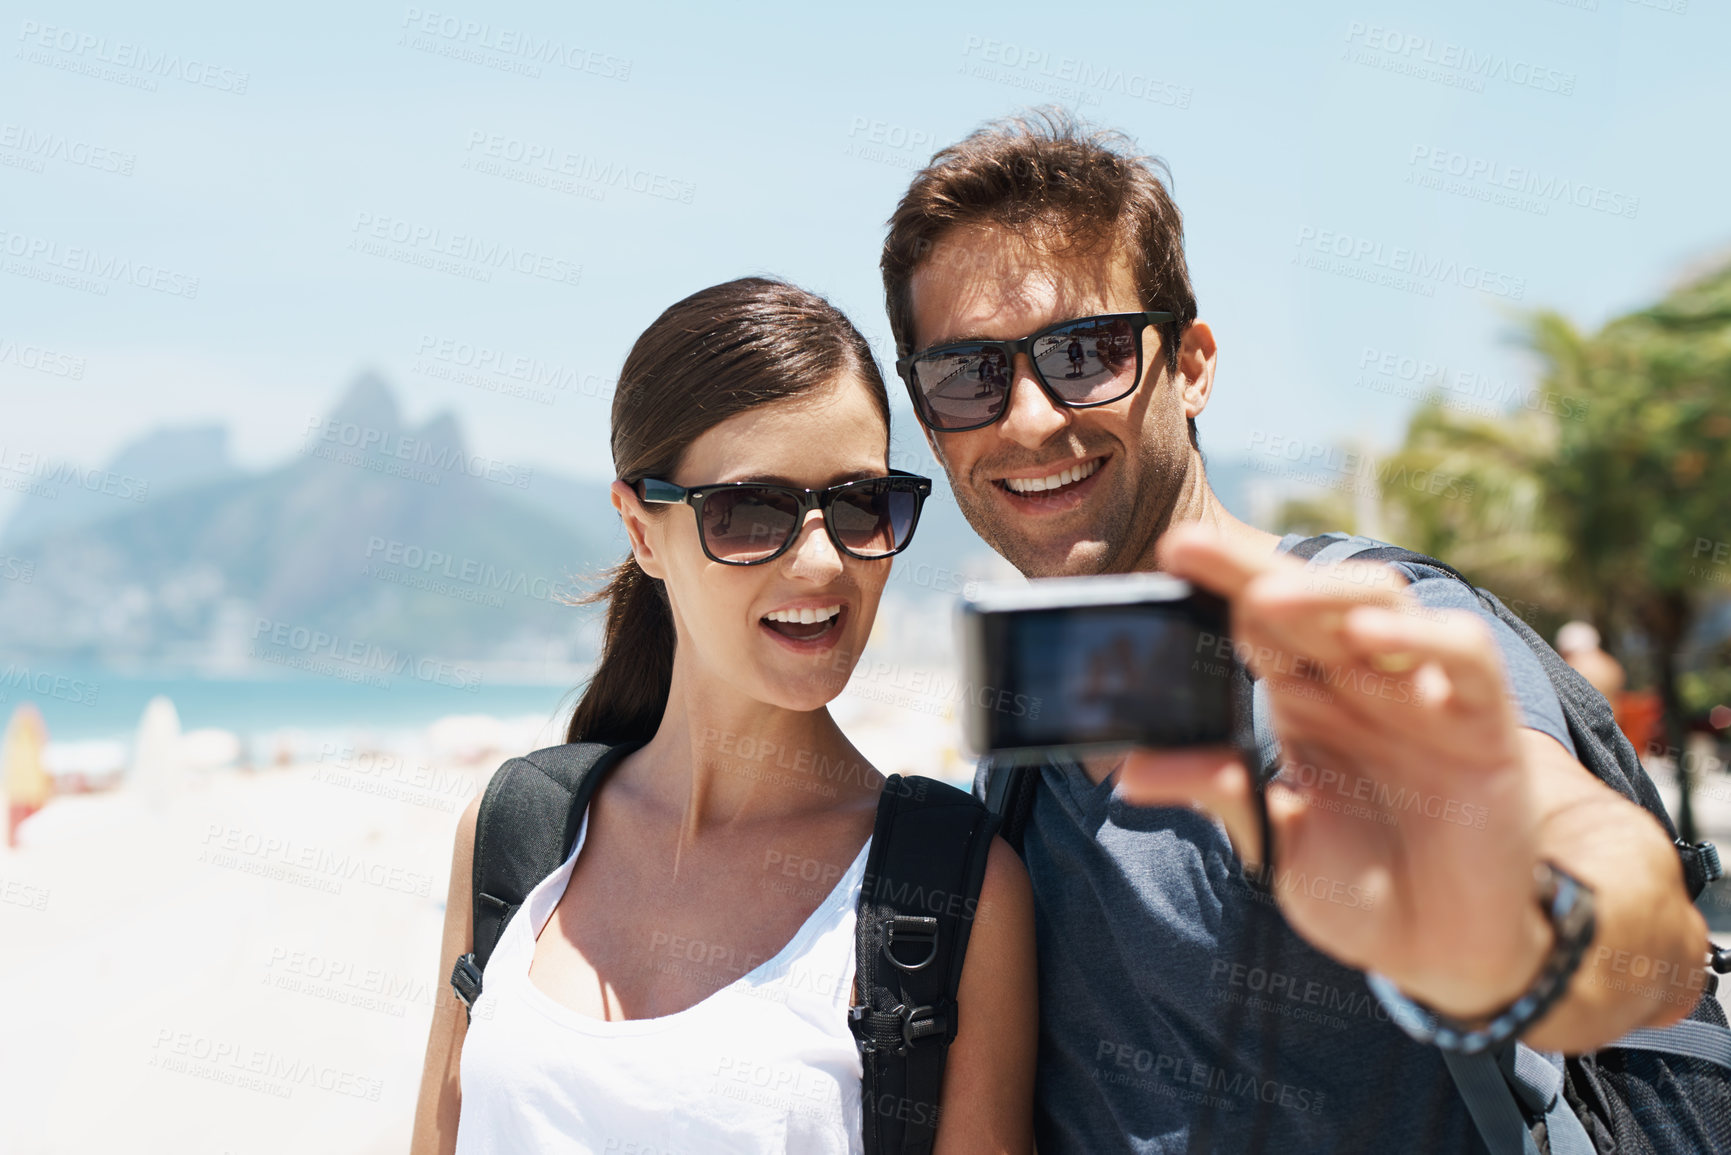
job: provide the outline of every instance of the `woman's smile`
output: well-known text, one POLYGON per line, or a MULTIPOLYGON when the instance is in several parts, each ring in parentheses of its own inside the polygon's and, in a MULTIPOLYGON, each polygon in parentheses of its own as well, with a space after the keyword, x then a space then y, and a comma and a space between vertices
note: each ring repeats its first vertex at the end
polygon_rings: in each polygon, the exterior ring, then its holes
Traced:
POLYGON ((845 601, 808 598, 770 611, 759 619, 759 629, 780 644, 797 653, 813 653, 829 650, 840 640, 850 616, 849 607, 845 601))

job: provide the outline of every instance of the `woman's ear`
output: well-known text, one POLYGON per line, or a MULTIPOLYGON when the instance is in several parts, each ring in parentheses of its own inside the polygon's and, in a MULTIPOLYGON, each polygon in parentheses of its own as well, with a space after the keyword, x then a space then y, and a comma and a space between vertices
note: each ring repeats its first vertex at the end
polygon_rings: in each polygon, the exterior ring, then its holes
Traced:
POLYGON ((656 523, 648 514, 634 489, 623 481, 615 480, 610 487, 610 496, 613 505, 620 515, 628 536, 632 551, 640 567, 648 576, 665 581, 665 574, 660 564, 654 539, 658 537, 653 531, 656 523))

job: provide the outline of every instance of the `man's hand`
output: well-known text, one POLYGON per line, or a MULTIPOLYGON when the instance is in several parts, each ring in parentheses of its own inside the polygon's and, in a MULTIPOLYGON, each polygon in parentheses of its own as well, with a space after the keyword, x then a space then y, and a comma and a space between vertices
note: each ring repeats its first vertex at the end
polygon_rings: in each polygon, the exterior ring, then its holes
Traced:
MULTIPOLYGON (((1414 998, 1465 1020, 1498 1011, 1525 990, 1537 974, 1553 937, 1538 908, 1531 872, 1538 859, 1550 858, 1599 891, 1601 916, 1596 944, 1626 939, 1684 965, 1701 957, 1688 932, 1614 926, 1635 894, 1649 909, 1630 916, 1678 918, 1675 902, 1650 910, 1667 884, 1683 898, 1674 855, 1656 823, 1592 778, 1552 738, 1524 728, 1509 694, 1496 641, 1476 614, 1428 610, 1413 598, 1397 570, 1375 563, 1310 566, 1182 526, 1162 542, 1161 567, 1229 598, 1237 650, 1265 685, 1285 761, 1267 796, 1276 847, 1271 885, 1290 924, 1314 945, 1351 966, 1382 972, 1414 998), (1620 831, 1633 821, 1641 854, 1608 874, 1595 848, 1557 843, 1550 820, 1562 811, 1608 807, 1620 831)), ((1262 860, 1248 774, 1235 753, 1138 751, 1121 771, 1119 791, 1133 803, 1197 805, 1220 816, 1247 863, 1262 860)), ((1590 1046, 1657 1017, 1652 1003, 1599 990, 1588 995, 1598 1021, 1563 1036, 1567 1043, 1590 1046), (1626 1007, 1621 1015, 1602 1013, 1610 1003, 1626 1007)))

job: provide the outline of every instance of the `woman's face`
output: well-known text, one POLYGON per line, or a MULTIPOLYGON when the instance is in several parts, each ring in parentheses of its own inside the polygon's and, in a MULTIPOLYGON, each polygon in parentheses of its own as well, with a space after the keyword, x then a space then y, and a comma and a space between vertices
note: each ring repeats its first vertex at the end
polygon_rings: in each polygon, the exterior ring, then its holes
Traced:
MULTIPOLYGON (((844 687, 868 639, 891 559, 862 560, 840 553, 824 527, 822 511, 809 511, 788 551, 765 563, 746 567, 710 561, 700 544, 696 517, 690 507, 643 506, 629 488, 615 482, 615 493, 645 572, 665 582, 678 632, 678 663, 695 662, 692 673, 760 701, 792 710, 814 710, 834 698, 844 687)), ((762 405, 723 421, 692 442, 670 482, 686 487, 736 481, 757 481, 804 489, 820 489, 848 481, 887 474, 885 422, 864 381, 851 374, 803 397, 762 405)))

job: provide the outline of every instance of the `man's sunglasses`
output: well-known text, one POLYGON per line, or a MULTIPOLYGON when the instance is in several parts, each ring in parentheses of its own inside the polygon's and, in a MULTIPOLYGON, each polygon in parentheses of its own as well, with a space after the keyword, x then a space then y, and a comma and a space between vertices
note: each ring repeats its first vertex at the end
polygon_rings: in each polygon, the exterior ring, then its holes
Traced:
POLYGON ((744 566, 766 563, 781 555, 794 543, 810 510, 821 509, 826 530, 839 552, 863 560, 885 559, 903 550, 911 541, 925 498, 931 494, 931 479, 893 469, 889 476, 852 481, 816 491, 752 482, 742 482, 683 487, 661 480, 643 478, 634 486, 644 502, 691 505, 695 512, 701 546, 709 559, 723 564, 744 566))
POLYGON ((1165 310, 1095 315, 1062 322, 1018 340, 969 340, 935 346, 899 359, 895 368, 905 382, 920 420, 933 431, 958 432, 981 428, 999 421, 1007 410, 1016 354, 1027 353, 1039 386, 1056 405, 1083 409, 1119 400, 1137 389, 1143 369, 1141 336, 1144 328, 1174 321, 1175 315, 1165 310))

